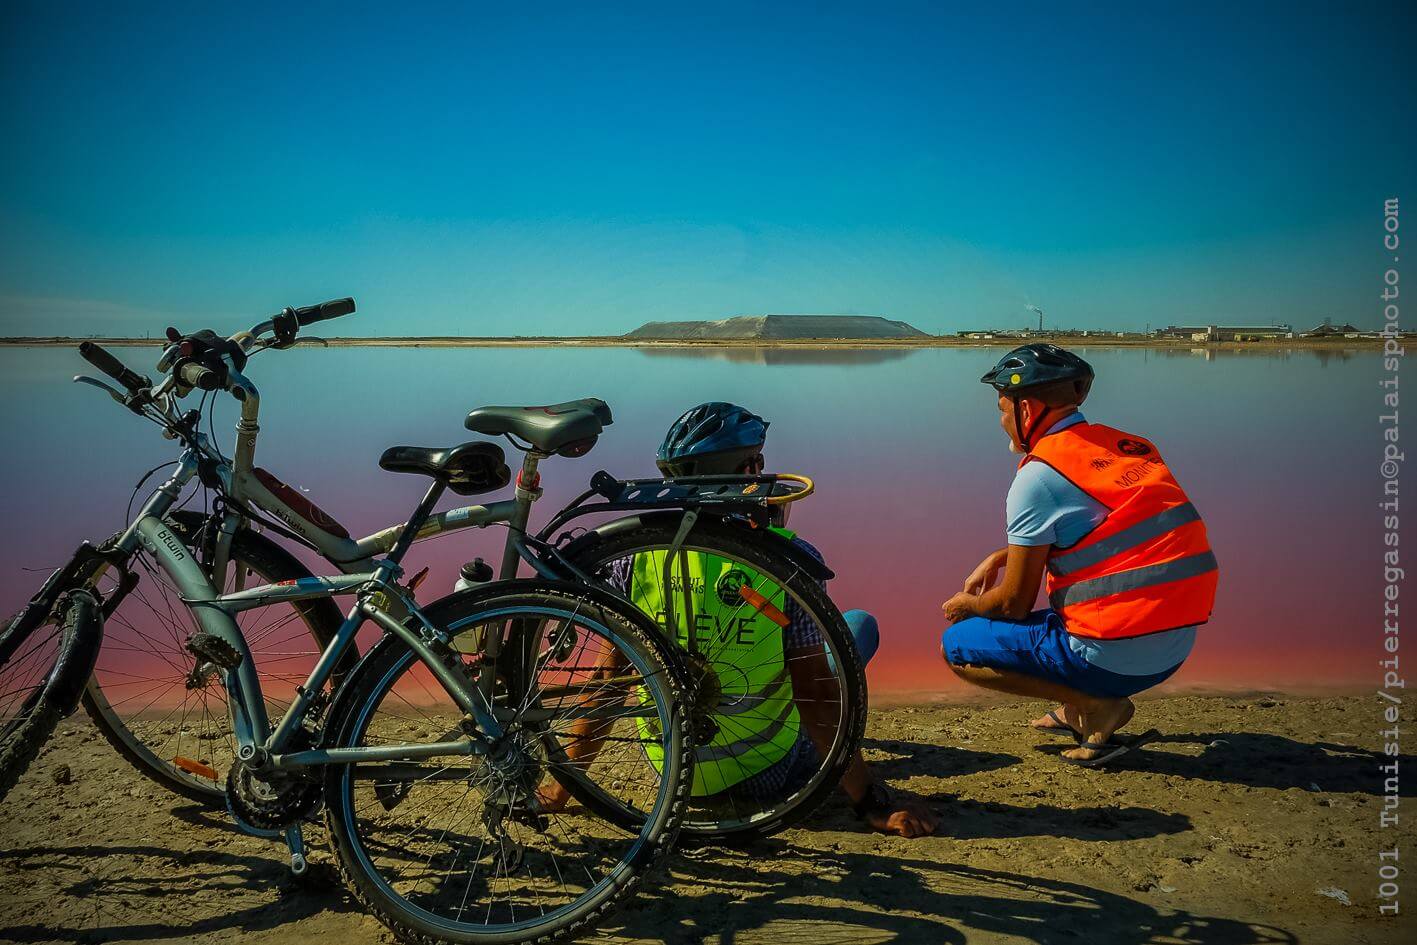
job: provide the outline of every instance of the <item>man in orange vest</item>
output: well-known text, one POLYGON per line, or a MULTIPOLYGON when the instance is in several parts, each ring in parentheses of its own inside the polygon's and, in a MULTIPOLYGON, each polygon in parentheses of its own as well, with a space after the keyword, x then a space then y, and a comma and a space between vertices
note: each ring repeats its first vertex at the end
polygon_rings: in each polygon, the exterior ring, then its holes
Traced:
POLYGON ((1203 522, 1150 440, 1087 421, 1079 410, 1095 375, 1085 360, 1051 344, 1029 344, 1011 351, 981 380, 997 389, 1001 424, 1014 453, 1024 454, 1007 499, 1007 547, 987 556, 942 609, 953 625, 942 636, 942 653, 953 671, 967 682, 995 690, 1058 701, 1059 707, 1033 723, 1034 728, 1072 736, 1079 744, 1061 755, 1068 763, 1089 766, 1104 764, 1160 735, 1154 730, 1133 738, 1114 735, 1134 716, 1132 696, 1172 676, 1191 652, 1197 629, 1211 614, 1218 574, 1203 522), (1048 609, 1033 608, 1045 572, 1048 609))

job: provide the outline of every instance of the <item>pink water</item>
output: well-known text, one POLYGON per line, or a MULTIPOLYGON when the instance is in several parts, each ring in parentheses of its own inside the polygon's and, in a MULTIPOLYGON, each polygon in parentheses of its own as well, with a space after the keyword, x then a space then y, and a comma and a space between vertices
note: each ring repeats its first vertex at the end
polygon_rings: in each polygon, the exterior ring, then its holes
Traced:
MULTIPOLYGON (((358 536, 403 518, 421 494, 421 481, 377 469, 378 453, 396 443, 442 445, 468 439, 460 419, 475 404, 539 403, 596 395, 611 403, 617 420, 588 458, 547 461, 545 517, 602 467, 624 477, 653 475, 653 451, 664 428, 687 406, 709 399, 737 400, 770 419, 769 468, 806 473, 818 481, 818 495, 796 506, 791 525, 821 549, 839 575, 830 588, 840 606, 869 609, 879 617, 884 639, 868 674, 875 694, 959 696, 961 689, 939 662, 940 606, 983 555, 1002 544, 1003 500, 1017 460, 1007 453, 990 394, 976 379, 1000 353, 992 348, 878 352, 678 352, 572 349, 302 349, 262 354, 248 370, 263 392, 260 463, 312 497, 358 536)), ((1087 415, 1154 439, 1205 518, 1222 570, 1215 617, 1172 687, 1313 689, 1373 685, 1380 660, 1381 560, 1377 354, 1255 356, 1094 348, 1086 353, 1100 373, 1087 415)), ((83 538, 101 538, 122 527, 129 494, 143 471, 177 454, 155 429, 69 377, 87 366, 68 349, 0 350, 5 455, 0 475, 8 540, 0 550, 0 606, 12 611, 32 592, 50 568, 83 538)), ((495 556, 501 531, 461 533, 417 547, 407 564, 432 567, 425 598, 451 586, 457 566, 474 555, 495 556)), ((119 354, 135 367, 150 370, 154 349, 123 349, 119 354)), ((229 444, 233 411, 218 414, 217 435, 229 444)))

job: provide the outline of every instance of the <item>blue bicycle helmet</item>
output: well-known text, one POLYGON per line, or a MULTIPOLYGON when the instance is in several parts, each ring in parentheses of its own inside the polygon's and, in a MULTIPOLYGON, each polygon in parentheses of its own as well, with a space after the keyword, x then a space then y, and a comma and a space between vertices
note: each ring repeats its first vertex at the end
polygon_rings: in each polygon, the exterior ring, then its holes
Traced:
POLYGON ((751 457, 762 451, 769 423, 739 405, 723 402, 709 402, 690 408, 671 425, 657 453, 657 466, 666 476, 681 476, 732 473, 751 457))

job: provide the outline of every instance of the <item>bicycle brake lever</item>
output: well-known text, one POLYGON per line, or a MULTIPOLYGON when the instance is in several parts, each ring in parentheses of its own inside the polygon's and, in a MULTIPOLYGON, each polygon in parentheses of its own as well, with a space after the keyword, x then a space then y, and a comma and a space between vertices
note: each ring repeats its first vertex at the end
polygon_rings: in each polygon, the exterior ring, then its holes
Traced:
POLYGON ((92 377, 84 375, 77 375, 72 378, 72 382, 86 384, 100 389, 106 392, 117 402, 127 407, 126 396, 115 388, 104 382, 92 377))

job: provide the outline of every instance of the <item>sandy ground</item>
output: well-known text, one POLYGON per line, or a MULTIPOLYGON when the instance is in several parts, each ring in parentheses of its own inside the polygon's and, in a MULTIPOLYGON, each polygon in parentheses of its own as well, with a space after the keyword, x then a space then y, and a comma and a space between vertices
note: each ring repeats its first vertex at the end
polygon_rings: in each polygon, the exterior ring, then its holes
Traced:
MULTIPOLYGON (((1377 943, 1413 941, 1417 919, 1379 917, 1375 898, 1378 849, 1398 845, 1415 860, 1414 828, 1378 829, 1381 784, 1374 754, 1379 709, 1371 698, 1183 697, 1144 702, 1137 723, 1162 728, 1166 740, 1109 772, 1063 767, 1054 756, 1064 743, 1022 728, 1037 704, 907 706, 876 712, 868 731, 867 756, 880 776, 932 799, 944 817, 938 836, 910 841, 862 832, 842 802, 832 803, 805 826, 743 850, 680 853, 669 871, 603 928, 596 941, 796 945, 851 943, 1294 943, 1377 943)), ((0 811, 0 941, 105 942, 233 941, 268 944, 389 941, 381 925, 362 915, 332 877, 321 831, 312 829, 314 880, 289 882, 282 847, 237 833, 218 815, 172 798, 127 768, 85 721, 70 720, 0 811), (61 765, 72 773, 72 783, 57 783, 61 765)), ((1410 815, 1417 771, 1405 757, 1404 817, 1410 815)))

